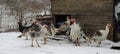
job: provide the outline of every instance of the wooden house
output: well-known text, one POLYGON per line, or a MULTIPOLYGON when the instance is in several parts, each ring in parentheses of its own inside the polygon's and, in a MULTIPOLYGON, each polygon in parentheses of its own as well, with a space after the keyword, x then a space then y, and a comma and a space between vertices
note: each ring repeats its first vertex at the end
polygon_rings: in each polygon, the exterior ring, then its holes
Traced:
MULTIPOLYGON (((95 31, 101 29, 105 29, 105 25, 108 23, 109 23, 113 24, 114 20, 113 22, 114 19, 113 14, 114 10, 113 12, 114 8, 113 10, 113 0, 51 0, 51 8, 52 6, 51 11, 54 21, 54 22, 56 26, 58 22, 62 22, 66 20, 66 16, 70 16, 72 18, 76 18, 78 23, 79 23, 86 35, 87 36, 92 36, 95 31)), ((108 39, 113 40, 113 31, 114 30, 110 31, 110 33, 108 39)))

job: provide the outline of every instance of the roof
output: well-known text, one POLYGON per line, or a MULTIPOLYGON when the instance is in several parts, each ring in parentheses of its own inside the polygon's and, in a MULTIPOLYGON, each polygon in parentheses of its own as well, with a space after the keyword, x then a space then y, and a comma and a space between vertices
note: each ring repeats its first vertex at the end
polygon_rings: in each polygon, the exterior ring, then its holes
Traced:
POLYGON ((39 19, 37 18, 42 19, 49 19, 53 17, 50 15, 41 16, 43 15, 37 15, 36 18, 39 19))

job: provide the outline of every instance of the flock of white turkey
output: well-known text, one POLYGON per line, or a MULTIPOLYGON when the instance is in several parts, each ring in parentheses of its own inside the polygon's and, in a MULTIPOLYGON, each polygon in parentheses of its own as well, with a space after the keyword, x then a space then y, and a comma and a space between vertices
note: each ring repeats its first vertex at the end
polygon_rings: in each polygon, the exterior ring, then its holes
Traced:
POLYGON ((25 37, 29 36, 24 34, 29 34, 30 37, 31 35, 32 40, 32 44, 31 44, 33 47, 33 41, 34 39, 39 47, 38 41, 38 37, 42 37, 40 36, 44 37, 44 42, 46 45, 46 39, 50 36, 55 37, 57 33, 62 32, 63 34, 64 32, 66 36, 67 34, 68 39, 72 41, 74 43, 75 43, 76 46, 80 46, 80 39, 83 38, 87 41, 85 42, 92 43, 90 42, 95 42, 99 45, 97 46, 100 46, 101 42, 102 41, 106 40, 110 29, 112 26, 111 24, 107 24, 105 28, 105 30, 99 30, 94 33, 92 38, 89 38, 85 35, 83 30, 81 30, 81 26, 79 24, 78 25, 76 20, 77 19, 73 18, 70 19, 68 15, 66 19, 68 19, 64 22, 62 24, 59 28, 55 28, 55 27, 52 23, 50 27, 48 27, 48 26, 44 24, 42 26, 41 22, 37 21, 33 22, 34 23, 30 25, 32 26, 25 27, 21 25, 23 24, 19 23, 17 24, 19 24, 19 28, 20 32, 21 32, 23 33, 19 36, 17 37, 27 36, 25 37), (38 27, 40 29, 35 29, 38 27), (34 24, 36 25, 38 26, 34 26, 34 24))

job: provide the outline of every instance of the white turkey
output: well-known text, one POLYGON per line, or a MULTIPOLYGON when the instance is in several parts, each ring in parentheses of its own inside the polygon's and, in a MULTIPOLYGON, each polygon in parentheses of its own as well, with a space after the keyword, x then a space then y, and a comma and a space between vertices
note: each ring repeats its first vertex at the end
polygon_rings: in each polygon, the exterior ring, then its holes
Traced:
POLYGON ((43 25, 39 24, 39 25, 41 29, 40 30, 40 34, 41 32, 40 36, 43 37, 44 41, 44 44, 46 44, 46 41, 47 37, 51 35, 49 31, 48 30, 48 25, 44 24, 43 25))
POLYGON ((62 24, 59 29, 59 33, 63 34, 62 33, 64 34, 62 35, 65 35, 67 31, 68 32, 70 29, 70 25, 71 21, 70 20, 72 19, 69 19, 69 16, 67 16, 66 21, 62 23, 62 24))
POLYGON ((57 31, 60 29, 56 28, 55 27, 53 24, 54 23, 51 23, 50 30, 51 35, 53 36, 57 35, 55 34, 59 32, 57 31))
POLYGON ((98 47, 100 47, 101 41, 106 40, 110 30, 111 27, 112 29, 112 25, 111 24, 107 24, 105 28, 105 30, 97 30, 94 34, 92 40, 94 40, 94 43, 95 41, 98 45, 98 47))
POLYGON ((75 19, 71 19, 71 23, 72 23, 70 27, 71 28, 70 33, 70 38, 72 41, 73 42, 74 42, 76 46, 79 46, 80 44, 79 39, 81 38, 80 31, 81 28, 80 27, 77 23, 76 25, 76 20, 75 19))
POLYGON ((68 20, 64 22, 67 24, 67 28, 71 27, 70 26, 71 21, 70 20, 68 15, 66 19, 68 20))
POLYGON ((45 24, 43 25, 36 20, 31 28, 29 28, 26 32, 21 34, 19 37, 20 38, 24 36, 26 36, 26 34, 29 34, 31 38, 32 43, 31 44, 32 48, 33 46, 33 42, 35 41, 39 48, 40 46, 38 42, 38 40, 40 36, 43 37, 44 41, 44 44, 46 44, 47 35, 48 37, 50 34, 48 31, 48 26, 45 24))

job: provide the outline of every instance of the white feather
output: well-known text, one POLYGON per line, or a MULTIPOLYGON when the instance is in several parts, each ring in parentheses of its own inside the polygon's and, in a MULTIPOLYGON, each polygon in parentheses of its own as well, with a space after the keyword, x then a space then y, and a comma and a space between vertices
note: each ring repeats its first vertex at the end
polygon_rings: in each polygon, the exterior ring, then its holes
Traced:
POLYGON ((78 24, 74 23, 75 24, 71 25, 71 27, 70 38, 73 40, 71 41, 76 41, 79 37, 80 39, 80 28, 78 24))
MULTIPOLYGON (((95 33, 92 39, 96 41, 95 42, 99 43, 104 40, 106 40, 109 32, 109 26, 108 28, 109 24, 107 24, 105 30, 97 30, 103 35, 99 36, 95 33), (96 35, 95 36, 95 34, 96 34, 96 35)), ((99 46, 100 46, 100 45, 99 44, 99 46)))

